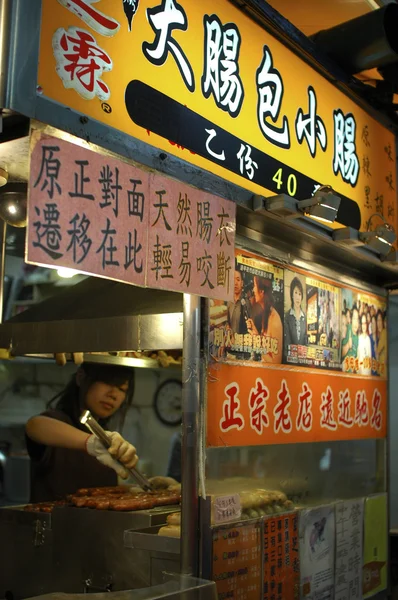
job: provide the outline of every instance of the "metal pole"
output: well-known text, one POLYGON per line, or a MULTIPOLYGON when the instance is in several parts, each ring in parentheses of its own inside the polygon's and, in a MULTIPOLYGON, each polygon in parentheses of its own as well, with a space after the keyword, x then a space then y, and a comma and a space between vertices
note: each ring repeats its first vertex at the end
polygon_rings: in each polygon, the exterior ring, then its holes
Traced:
POLYGON ((200 297, 184 294, 184 322, 183 355, 182 424, 182 468, 181 472, 182 488, 181 550, 181 573, 197 576, 198 566, 199 517, 198 512, 199 433, 198 429, 200 398, 201 318, 200 297))
POLYGON ((6 243, 6 235, 7 225, 5 221, 0 220, 0 249, 1 253, 0 260, 0 325, 3 321, 4 301, 4 289, 5 267, 6 243))
POLYGON ((10 45, 11 41, 11 34, 12 28, 11 24, 12 14, 12 0, 0 0, 0 109, 8 108, 8 83, 10 75, 9 70, 10 45))

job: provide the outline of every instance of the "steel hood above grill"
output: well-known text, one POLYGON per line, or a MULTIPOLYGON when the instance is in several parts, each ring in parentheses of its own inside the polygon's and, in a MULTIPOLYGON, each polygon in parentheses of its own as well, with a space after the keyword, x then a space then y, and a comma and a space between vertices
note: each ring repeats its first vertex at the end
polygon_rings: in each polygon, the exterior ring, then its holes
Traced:
POLYGON ((183 341, 183 295, 179 293, 142 288, 98 278, 88 278, 63 292, 34 306, 0 325, 0 348, 7 349, 15 356, 35 354, 41 355, 59 353, 86 352, 110 352, 138 350, 181 349, 183 341))

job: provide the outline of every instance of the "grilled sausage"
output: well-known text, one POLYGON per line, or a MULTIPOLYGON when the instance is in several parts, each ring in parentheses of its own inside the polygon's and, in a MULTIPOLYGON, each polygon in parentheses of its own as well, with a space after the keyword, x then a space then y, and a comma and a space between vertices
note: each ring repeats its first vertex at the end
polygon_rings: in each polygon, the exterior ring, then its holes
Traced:
POLYGON ((115 499, 109 501, 109 509, 117 511, 129 511, 144 510, 149 509, 154 507, 154 502, 153 498, 140 499, 136 498, 130 499, 115 499))
POLYGON ((75 496, 102 496, 110 494, 121 494, 129 492, 130 490, 129 486, 124 485, 124 486, 95 487, 93 488, 82 488, 76 491, 75 496))

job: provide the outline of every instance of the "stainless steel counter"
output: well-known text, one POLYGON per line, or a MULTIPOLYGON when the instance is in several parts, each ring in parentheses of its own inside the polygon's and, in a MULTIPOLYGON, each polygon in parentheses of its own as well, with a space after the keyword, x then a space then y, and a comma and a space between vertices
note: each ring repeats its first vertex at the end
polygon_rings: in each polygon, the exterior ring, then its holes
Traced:
MULTIPOLYGON (((216 600, 217 596, 215 583, 186 576, 179 575, 165 574, 163 583, 146 589, 94 594, 90 596, 94 600, 158 600, 162 599, 171 600, 216 600)), ((86 594, 69 594, 53 593, 32 598, 31 600, 87 600, 86 594)))
MULTIPOLYGON (((139 547, 129 548, 125 546, 124 539, 125 532, 156 527, 165 523, 168 513, 176 511, 176 507, 167 507, 144 511, 126 512, 102 511, 70 507, 55 508, 52 514, 26 512, 20 506, 0 509, 0 539, 10 541, 8 552, 3 552, 2 567, 0 574, 0 598, 4 598, 7 591, 11 592, 15 600, 57 591, 69 593, 99 592, 143 588, 163 582, 163 571, 179 572, 179 553, 170 553, 161 548, 157 551, 139 547)), ((163 539, 154 535, 161 543, 163 539)))

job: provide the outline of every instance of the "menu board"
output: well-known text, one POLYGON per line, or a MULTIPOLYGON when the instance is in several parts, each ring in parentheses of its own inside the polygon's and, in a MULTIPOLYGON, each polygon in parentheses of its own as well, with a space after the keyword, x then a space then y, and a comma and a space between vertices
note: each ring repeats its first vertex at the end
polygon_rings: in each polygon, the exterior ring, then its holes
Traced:
POLYGON ((300 577, 301 597, 310 600, 332 600, 334 596, 335 537, 335 507, 330 505, 307 510, 300 511, 299 528, 300 550, 300 577))
POLYGON ((242 525, 213 529, 212 575, 211 579, 216 582, 218 600, 230 599, 243 600, 258 600, 261 592, 261 525, 259 521, 252 524, 242 525))
POLYGON ((363 375, 376 375, 385 376, 387 364, 387 329, 386 302, 381 298, 350 289, 342 289, 341 338, 341 362, 343 371, 363 375))
POLYGON ((335 600, 362 600, 362 567, 363 545, 363 533, 364 499, 356 499, 339 502, 336 506, 336 561, 335 600))
POLYGON ((300 592, 299 555, 298 528, 298 513, 294 512, 266 519, 264 522, 264 587, 263 600, 298 600, 300 592))

